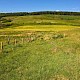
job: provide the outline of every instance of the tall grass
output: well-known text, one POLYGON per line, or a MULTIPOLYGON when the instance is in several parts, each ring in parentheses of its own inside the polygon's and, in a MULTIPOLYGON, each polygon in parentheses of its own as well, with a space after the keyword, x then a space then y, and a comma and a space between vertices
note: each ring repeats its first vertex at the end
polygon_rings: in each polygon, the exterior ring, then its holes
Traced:
MULTIPOLYGON (((4 50, 3 51, 0 55, 0 80, 19 80, 79 80, 80 77, 79 72, 80 74, 79 68, 80 64, 80 38, 79 30, 70 30, 70 31, 52 32, 21 32, 24 38, 31 37, 35 37, 37 38, 33 41, 29 42, 28 43, 25 39, 24 44, 20 43, 19 42, 16 46, 13 44, 8 45, 4 46, 4 50), (63 35, 66 34, 66 36, 63 35), (56 36, 57 34, 57 38, 56 36)), ((20 40, 20 37, 13 37, 15 38, 19 40, 20 40)), ((18 34, 20 33, 15 33, 18 34)), ((7 33, 6 34, 7 36, 7 33)))

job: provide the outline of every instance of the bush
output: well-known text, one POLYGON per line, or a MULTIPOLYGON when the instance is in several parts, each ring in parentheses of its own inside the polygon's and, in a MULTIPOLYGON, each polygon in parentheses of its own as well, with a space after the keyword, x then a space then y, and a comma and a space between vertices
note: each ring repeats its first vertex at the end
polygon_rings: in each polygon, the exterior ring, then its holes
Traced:
POLYGON ((54 35, 53 38, 56 39, 62 38, 65 37, 61 34, 56 34, 58 35, 54 35))
POLYGON ((0 20, 2 23, 11 22, 12 20, 11 19, 7 19, 1 18, 0 20))

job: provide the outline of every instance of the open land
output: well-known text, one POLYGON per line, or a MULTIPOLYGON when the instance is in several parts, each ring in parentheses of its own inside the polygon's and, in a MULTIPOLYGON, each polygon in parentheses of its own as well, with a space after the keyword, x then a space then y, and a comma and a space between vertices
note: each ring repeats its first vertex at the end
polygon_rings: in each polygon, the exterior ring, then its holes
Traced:
POLYGON ((49 15, 37 15, 19 16, 13 16, 3 17, 3 21, 2 19, 3 24, 8 25, 10 25, 4 28, 1 28, 0 30, 0 42, 4 44, 0 45, 1 49, 0 50, 0 80, 80 80, 80 16, 59 15, 51 15, 47 14, 49 15), (12 20, 9 22, 4 20, 12 20))

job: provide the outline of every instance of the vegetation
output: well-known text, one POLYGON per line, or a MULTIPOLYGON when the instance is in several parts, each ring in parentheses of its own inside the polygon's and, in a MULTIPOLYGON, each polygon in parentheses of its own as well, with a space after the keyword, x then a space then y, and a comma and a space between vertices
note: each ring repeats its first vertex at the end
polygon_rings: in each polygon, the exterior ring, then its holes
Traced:
POLYGON ((40 15, 47 14, 60 15, 72 15, 79 16, 80 14, 80 12, 68 12, 64 11, 66 12, 58 11, 59 12, 55 11, 41 11, 39 12, 23 12, 11 13, 0 13, 0 17, 13 16, 20 16, 33 15, 40 15))
POLYGON ((71 16, 65 15, 67 16, 63 15, 53 15, 47 14, 49 15, 35 15, 21 16, 14 16, 2 17, 0 20, 1 28, 10 28, 11 27, 12 28, 22 26, 24 26, 25 29, 25 26, 29 26, 27 27, 32 26, 34 27, 35 26, 49 26, 47 25, 55 27, 53 26, 71 26, 75 27, 73 26, 79 27, 80 25, 80 16, 71 16))
MULTIPOLYGON (((53 32, 32 32, 28 31, 20 32, 7 33, 10 35, 14 33, 16 33, 17 36, 9 36, 11 40, 10 39, 10 44, 5 46, 4 47, 3 51, 0 55, 0 79, 3 80, 22 80, 57 80, 55 79, 60 80, 78 80, 80 76, 79 73, 80 73, 79 69, 80 57, 80 39, 79 41, 80 34, 79 30, 71 30, 71 31, 53 32), (16 37, 17 41, 18 41, 16 47, 13 42, 13 41, 16 37), (28 39, 32 37, 33 38, 35 39, 29 42, 28 39), (21 43, 21 38, 23 37, 24 39, 24 43, 21 43), (22 36, 18 36, 21 32, 22 36), (65 34, 67 35, 64 35, 65 34)), ((7 37, 4 36, 4 38, 2 37, 0 37, 7 41, 7 37)), ((7 34, 6 32, 5 35, 7 34)))
MULTIPOLYGON (((80 38, 80 16, 61 15, 44 14, 40 15, 30 15, 27 13, 29 15, 25 16, 11 16, 1 17, 0 19, 1 25, 5 25, 4 26, 1 26, 0 33, 0 42, 3 42, 3 48, 4 49, 0 50, 0 80, 79 80, 80 78, 80 38), (8 25, 9 25, 10 23, 10 26, 5 26, 8 25), (15 41, 16 39, 16 43, 15 45, 15 41)), ((1 49, 1 44, 0 47, 1 49)))

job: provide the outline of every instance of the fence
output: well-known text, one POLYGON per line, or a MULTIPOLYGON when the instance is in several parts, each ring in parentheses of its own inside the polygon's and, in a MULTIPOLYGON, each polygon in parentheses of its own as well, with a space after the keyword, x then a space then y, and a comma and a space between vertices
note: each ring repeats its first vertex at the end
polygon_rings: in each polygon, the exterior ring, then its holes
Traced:
POLYGON ((5 45, 10 45, 11 44, 15 46, 18 44, 22 44, 26 42, 31 42, 37 39, 41 39, 42 40, 43 39, 44 40, 57 39, 63 38, 67 36, 64 34, 51 34, 50 32, 50 36, 48 33, 48 35, 44 34, 38 34, 40 35, 37 34, 33 35, 35 34, 27 36, 4 36, 4 37, 2 41, 0 43, 0 51, 2 52, 4 48, 5 45), (6 37, 6 40, 4 40, 5 37, 6 37))
POLYGON ((7 40, 3 41, 0 42, 0 52, 3 52, 4 48, 4 46, 8 45, 12 45, 11 44, 15 46, 18 44, 24 44, 24 42, 31 42, 35 39, 32 37, 28 38, 17 38, 19 39, 13 38, 15 39, 8 38, 7 40))

